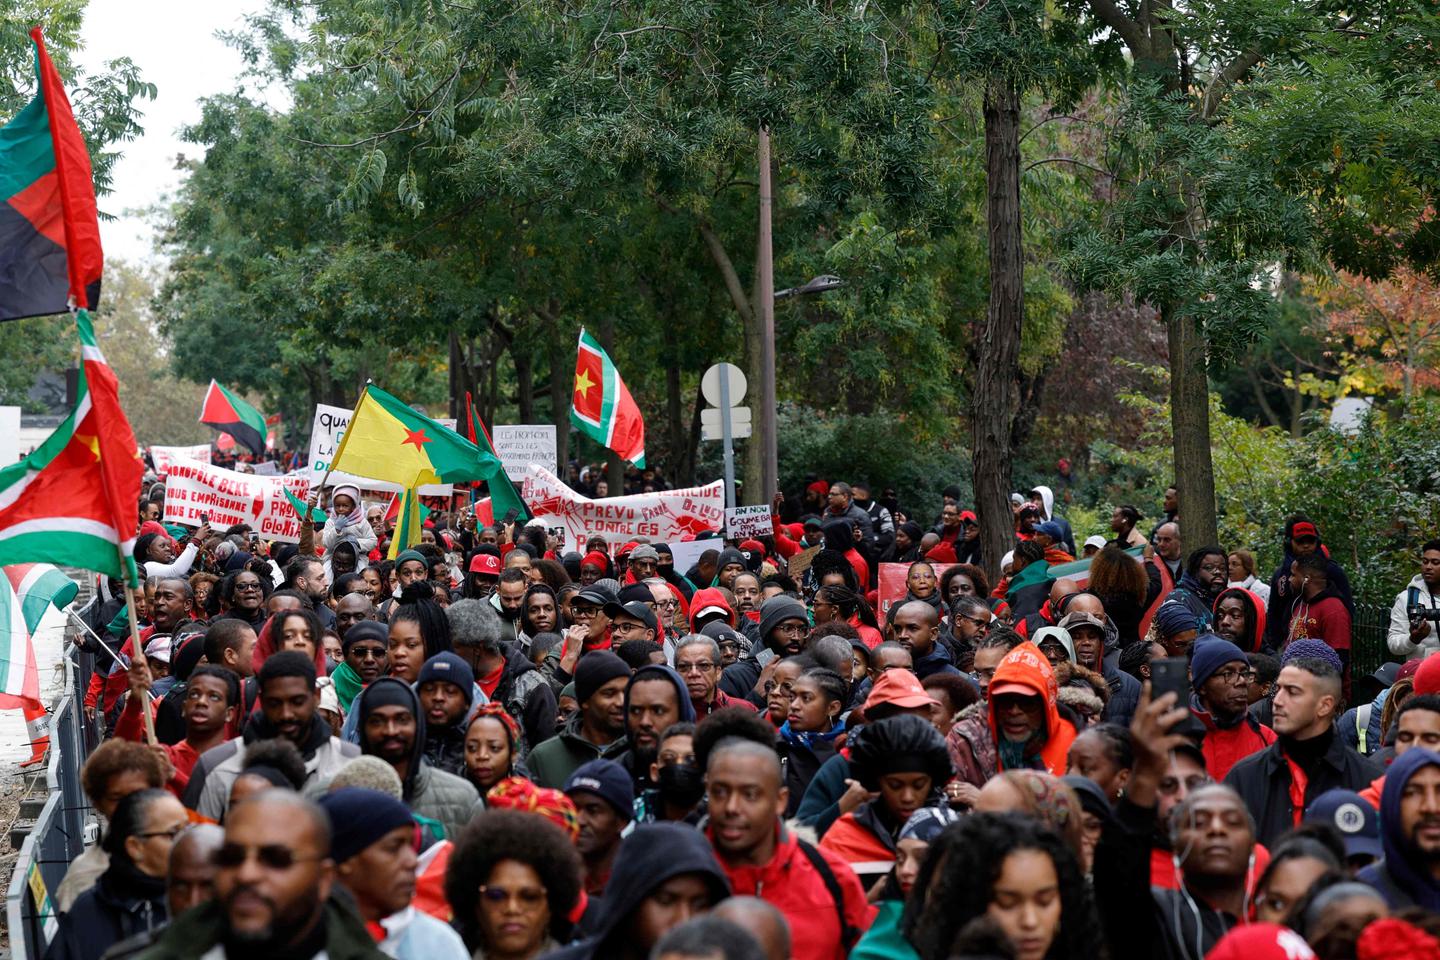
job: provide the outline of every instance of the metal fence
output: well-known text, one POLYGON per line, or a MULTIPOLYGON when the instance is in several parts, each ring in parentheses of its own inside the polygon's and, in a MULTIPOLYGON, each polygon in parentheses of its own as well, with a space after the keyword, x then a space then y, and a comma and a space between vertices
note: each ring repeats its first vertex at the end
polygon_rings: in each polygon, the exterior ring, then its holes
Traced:
POLYGON ((93 658, 67 643, 63 666, 65 673, 65 691, 54 706, 49 717, 50 746, 45 780, 50 794, 28 836, 23 841, 6 896, 6 909, 11 955, 17 960, 36 960, 43 956, 58 927, 53 895, 73 860, 84 850, 84 830, 91 809, 81 786, 80 770, 95 741, 96 732, 89 729, 83 710, 83 694, 88 683, 93 658))
POLYGON ((1371 674, 1386 661, 1404 659, 1390 653, 1387 641, 1391 604, 1357 603, 1352 623, 1351 677, 1357 678, 1371 674))

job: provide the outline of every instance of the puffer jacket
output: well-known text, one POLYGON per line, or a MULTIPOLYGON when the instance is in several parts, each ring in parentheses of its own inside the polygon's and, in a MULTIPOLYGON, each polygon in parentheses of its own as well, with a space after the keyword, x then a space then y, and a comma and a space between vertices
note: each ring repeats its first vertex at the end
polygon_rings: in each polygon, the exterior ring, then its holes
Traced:
POLYGON ((519 752, 525 757, 531 748, 554 736, 556 727, 557 701, 555 691, 546 680, 543 672, 517 650, 510 650, 502 675, 491 699, 502 704, 511 717, 519 722, 522 734, 519 752))

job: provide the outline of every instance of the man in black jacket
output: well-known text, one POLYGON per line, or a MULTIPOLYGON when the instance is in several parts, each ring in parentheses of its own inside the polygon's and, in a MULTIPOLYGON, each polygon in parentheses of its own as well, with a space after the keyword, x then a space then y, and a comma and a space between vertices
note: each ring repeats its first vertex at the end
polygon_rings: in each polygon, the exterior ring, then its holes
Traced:
POLYGON ((1241 795, 1256 824, 1256 839, 1267 846, 1301 822, 1306 807, 1319 795, 1335 787, 1360 792, 1383 772, 1379 766, 1347 747, 1333 726, 1341 708, 1341 674, 1334 661, 1312 657, 1289 659, 1279 675, 1273 711, 1277 741, 1266 749, 1245 758, 1233 767, 1224 780, 1241 795))

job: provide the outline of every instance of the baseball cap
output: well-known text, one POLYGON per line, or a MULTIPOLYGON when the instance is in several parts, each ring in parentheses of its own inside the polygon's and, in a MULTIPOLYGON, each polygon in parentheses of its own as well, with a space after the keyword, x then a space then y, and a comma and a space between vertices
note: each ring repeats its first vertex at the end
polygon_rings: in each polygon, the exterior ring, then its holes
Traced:
POLYGON ((1401 666, 1399 662, 1388 661, 1375 670, 1371 677, 1385 687, 1392 686, 1398 679, 1401 666))
POLYGON ((658 630, 658 622, 655 614, 645 603, 638 601, 633 601, 623 604, 613 601, 604 605, 604 613, 613 620, 618 616, 624 615, 641 621, 649 629, 658 630))
POLYGON ((937 701, 926 692, 918 678, 912 671, 901 669, 891 669, 884 672, 874 685, 865 702, 864 709, 867 715, 877 706, 887 705, 905 709, 937 705, 937 701))
POLYGON ((581 589, 576 595, 575 599, 588 603, 603 607, 616 602, 618 596, 597 582, 581 589))
POLYGON ((468 570, 471 574, 480 574, 498 577, 501 572, 501 562, 498 556, 486 553, 478 553, 471 559, 468 570))
POLYGON ((1058 523, 1051 521, 1045 521, 1035 526, 1035 532, 1043 534, 1055 541, 1063 540, 1064 535, 1063 530, 1058 523))
POLYGON ((1083 546, 1086 547, 1092 547, 1103 548, 1108 542, 1103 536, 1097 535, 1092 535, 1085 540, 1083 546))
POLYGON ((1103 637, 1105 630, 1105 622, 1092 613, 1081 611, 1073 611, 1064 616, 1057 625, 1068 632, 1081 625, 1090 626, 1100 631, 1103 637))
POLYGON ((146 644, 144 652, 146 658, 169 664, 171 659, 171 648, 172 636, 168 634, 155 634, 146 644))
POLYGON ((1302 521, 1296 523, 1292 529, 1292 539, 1298 539, 1304 537, 1318 539, 1318 531, 1316 527, 1313 523, 1306 521, 1302 521))
POLYGON ((1333 826, 1344 839, 1347 857, 1368 856, 1379 858, 1383 856, 1378 815, 1377 810, 1356 792, 1338 788, 1324 792, 1311 803, 1304 816, 1304 822, 1317 822, 1333 826))

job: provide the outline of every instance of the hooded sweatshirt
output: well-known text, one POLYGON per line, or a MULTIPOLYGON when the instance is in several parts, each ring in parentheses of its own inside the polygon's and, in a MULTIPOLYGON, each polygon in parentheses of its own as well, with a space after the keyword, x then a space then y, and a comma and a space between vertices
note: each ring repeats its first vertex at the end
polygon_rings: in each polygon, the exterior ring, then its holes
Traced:
POLYGON ((1062 540, 1060 545, 1073 557, 1076 553, 1076 546, 1073 533, 1068 521, 1054 514, 1054 494, 1048 486, 1041 485, 1032 488, 1042 496, 1043 520, 1056 522, 1062 529, 1062 540))
POLYGON ((1057 683, 1050 662, 1033 643, 1024 642, 1007 654, 996 669, 989 688, 991 696, 987 701, 987 717, 989 734, 997 749, 997 773, 1007 769, 1001 748, 1002 739, 995 714, 995 695, 1008 685, 1016 685, 1031 691, 1031 695, 1041 697, 1045 703, 1043 739, 1034 740, 1026 746, 1023 768, 1041 770, 1056 776, 1063 776, 1067 769, 1069 749, 1077 735, 1075 727, 1059 715, 1057 683))
POLYGON ((1384 853, 1383 859, 1361 870, 1357 879, 1374 887, 1394 910, 1410 906, 1419 906, 1431 912, 1440 911, 1440 882, 1435 879, 1404 833, 1401 821, 1401 800, 1404 789, 1419 770, 1430 765, 1440 767, 1440 753, 1417 747, 1407 751, 1394 761, 1386 773, 1380 807, 1381 840, 1384 853))
MULTIPOLYGON (((635 671, 626 687, 624 697, 625 717, 629 717, 631 691, 637 682, 659 679, 667 680, 675 689, 679 706, 680 722, 693 723, 697 720, 687 687, 681 677, 671 666, 660 664, 648 664, 635 671)), ((649 780, 649 763, 637 764, 633 745, 616 759, 631 775, 635 782, 635 791, 637 796, 656 785, 649 780)))
MULTIPOLYGON (((1293 524, 1287 524, 1285 531, 1286 552, 1283 560, 1270 580, 1270 595, 1267 607, 1268 646, 1278 650, 1285 645, 1294 609, 1299 599, 1291 588, 1289 577, 1295 558, 1290 549, 1293 524)), ((1352 616, 1354 611, 1353 592, 1343 569, 1330 558, 1327 565, 1326 578, 1328 586, 1340 599, 1352 616)), ((1316 548, 1328 559, 1330 555, 1322 538, 1316 548)))
POLYGON ((366 722, 371 712, 383 703, 398 702, 409 709, 414 717, 416 726, 407 771, 402 781, 402 797, 413 812, 444 824, 447 837, 455 838, 477 808, 480 798, 477 790, 470 782, 460 777, 432 767, 424 759, 426 733, 424 715, 417 695, 408 683, 393 677, 380 677, 370 684, 357 698, 353 706, 359 717, 358 727, 362 752, 369 755, 375 752, 366 735, 366 722))
POLYGON ((592 899, 592 912, 587 918, 588 936, 580 942, 546 955, 546 960, 587 960, 617 956, 617 937, 628 936, 629 921, 641 907, 644 901, 668 881, 679 876, 691 874, 700 876, 709 888, 714 903, 730 895, 730 886, 704 835, 691 826, 675 823, 650 823, 637 826, 621 845, 615 859, 605 897, 597 903, 592 899))
POLYGON ((1412 604, 1427 610, 1440 609, 1440 599, 1433 594, 1421 575, 1416 574, 1406 588, 1397 595, 1391 610, 1387 639, 1389 650, 1393 654, 1411 659, 1422 659, 1440 649, 1440 635, 1437 631, 1437 621, 1426 619, 1427 632, 1419 643, 1411 641, 1409 611, 1412 604))
POLYGON ((1219 624, 1219 604, 1228 597, 1237 597, 1249 607, 1253 624, 1251 636, 1236 638, 1233 642, 1247 653, 1259 653, 1266 640, 1266 606, 1259 596, 1250 590, 1239 587, 1228 587, 1217 595, 1212 608, 1214 612, 1213 624, 1219 624))

